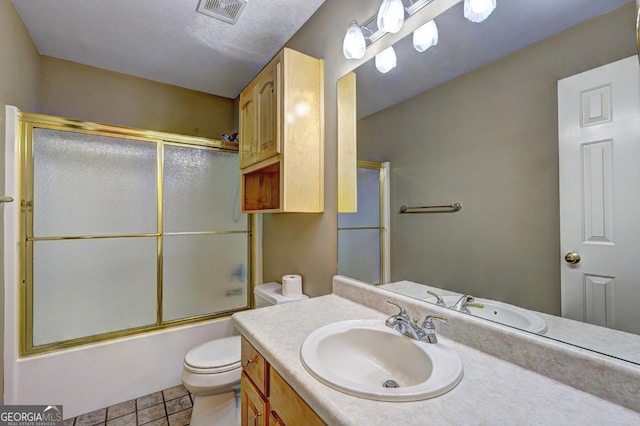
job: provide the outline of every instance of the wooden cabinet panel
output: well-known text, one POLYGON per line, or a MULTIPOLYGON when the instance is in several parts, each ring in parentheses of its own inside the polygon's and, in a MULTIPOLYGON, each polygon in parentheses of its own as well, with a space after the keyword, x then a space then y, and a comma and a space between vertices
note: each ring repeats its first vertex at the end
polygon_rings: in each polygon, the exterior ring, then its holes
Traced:
POLYGON ((255 162, 261 161, 280 153, 280 142, 278 136, 279 110, 278 111, 279 100, 279 80, 281 64, 278 62, 271 66, 259 79, 256 86, 257 91, 256 96, 258 109, 257 113, 258 117, 258 154, 255 162))
POLYGON ((276 414, 280 424, 295 426, 296 425, 314 426, 326 425, 308 405, 272 367, 270 370, 270 395, 269 400, 271 412, 276 414))
POLYGON ((241 94, 240 102, 239 127, 240 125, 239 138, 240 142, 239 146, 240 160, 240 168, 245 167, 255 162, 257 151, 257 107, 255 99, 255 91, 253 86, 241 94))
POLYGON ((278 416, 274 411, 271 411, 269 417, 269 426, 286 426, 285 424, 278 416))
POLYGON ((269 396, 269 367, 265 360, 253 346, 243 338, 241 341, 241 356, 243 369, 243 373, 247 375, 255 385, 258 390, 265 396, 269 396))
POLYGON ((322 61, 289 49, 285 48, 267 65, 240 95, 240 166, 242 175, 254 174, 243 180, 242 191, 242 211, 246 213, 259 212, 322 212, 324 207, 324 65, 322 61), (278 184, 271 182, 264 184, 266 178, 277 180, 278 184), (270 169, 260 175, 254 173, 265 168, 270 169), (273 166, 276 161, 279 165, 277 175, 273 166))
POLYGON ((357 114, 356 76, 355 72, 350 72, 337 81, 337 108, 338 120, 337 124, 338 138, 337 142, 338 154, 338 213, 357 212, 357 114))
POLYGON ((312 426, 325 424, 307 404, 269 364, 256 349, 242 337, 241 342, 241 354, 243 369, 241 380, 241 424, 244 426, 248 425, 295 426, 299 425, 312 426))
POLYGON ((258 425, 265 426, 269 425, 269 407, 268 402, 264 396, 259 392, 245 373, 241 374, 241 422, 242 426, 254 426, 258 425))
POLYGON ((277 210, 280 205, 280 161, 271 165, 252 172, 243 173, 242 178, 242 184, 244 195, 242 202, 242 209, 249 211, 261 210, 262 211, 277 210))

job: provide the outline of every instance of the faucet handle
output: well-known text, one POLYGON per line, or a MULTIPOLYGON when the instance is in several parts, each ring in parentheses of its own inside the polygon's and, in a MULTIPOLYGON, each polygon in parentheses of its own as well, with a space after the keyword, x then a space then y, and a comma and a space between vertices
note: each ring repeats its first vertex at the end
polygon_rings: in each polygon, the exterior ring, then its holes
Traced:
POLYGON ((484 305, 482 303, 476 302, 470 302, 465 306, 479 308, 484 308, 484 305))
POLYGON ((443 322, 447 322, 448 320, 445 316, 431 315, 427 315, 424 320, 421 328, 422 336, 421 340, 434 344, 438 342, 438 340, 435 331, 435 325, 433 324, 433 320, 438 320, 443 322))
POLYGON ((399 313, 397 315, 403 316, 407 316, 407 313, 404 307, 398 303, 395 302, 391 300, 387 300, 387 304, 388 303, 398 308, 399 309, 399 313))
POLYGON ((428 294, 436 298, 436 303, 437 305, 446 306, 446 305, 442 297, 437 293, 431 290, 427 290, 427 294, 428 294))
POLYGON ((422 326, 423 329, 427 328, 431 329, 435 329, 435 325, 433 324, 433 320, 437 320, 443 322, 448 322, 448 318, 443 316, 435 315, 427 315, 424 320, 422 326))

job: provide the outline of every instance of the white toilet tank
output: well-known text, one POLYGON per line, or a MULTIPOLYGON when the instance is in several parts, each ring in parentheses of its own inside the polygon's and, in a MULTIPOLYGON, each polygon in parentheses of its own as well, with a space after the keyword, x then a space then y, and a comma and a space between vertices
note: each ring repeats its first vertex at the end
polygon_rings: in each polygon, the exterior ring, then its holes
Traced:
POLYGON ((309 298, 304 294, 294 297, 287 297, 282 294, 282 285, 276 282, 270 282, 256 286, 254 290, 255 300, 255 307, 258 308, 273 305, 292 302, 309 298))

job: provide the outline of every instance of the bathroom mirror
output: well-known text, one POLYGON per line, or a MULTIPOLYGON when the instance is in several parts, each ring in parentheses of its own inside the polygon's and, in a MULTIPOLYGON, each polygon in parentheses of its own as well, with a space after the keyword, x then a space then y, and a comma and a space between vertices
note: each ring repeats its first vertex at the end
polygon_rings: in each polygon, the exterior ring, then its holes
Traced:
MULTIPOLYGON (((390 161, 391 282, 404 280, 511 304, 558 318, 561 313, 561 268, 568 266, 561 261, 558 147, 558 114, 557 81, 636 54, 636 7, 634 1, 575 0, 564 2, 514 0, 500 3, 494 12, 483 24, 465 21, 460 3, 437 17, 439 44, 422 53, 415 51, 409 36, 395 44, 398 67, 385 74, 378 73, 372 59, 357 68, 358 160, 390 161), (460 211, 423 214, 400 214, 400 206, 446 205, 456 203, 463 205, 460 211), (541 3, 554 11, 545 15, 535 9, 541 3), (556 26, 564 31, 554 35, 545 34, 546 29, 556 26)), ((593 326, 597 331, 586 337, 583 332, 550 337, 640 364, 640 336, 593 326), (614 335, 613 341, 602 340, 614 335)))

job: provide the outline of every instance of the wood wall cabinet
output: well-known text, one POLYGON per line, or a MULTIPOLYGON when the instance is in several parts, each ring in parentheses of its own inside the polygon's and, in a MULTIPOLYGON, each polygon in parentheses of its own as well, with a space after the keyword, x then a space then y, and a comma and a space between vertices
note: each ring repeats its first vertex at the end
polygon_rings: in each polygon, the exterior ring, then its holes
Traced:
POLYGON ((241 379, 241 425, 246 426, 250 425, 275 426, 295 426, 300 425, 317 426, 326 425, 309 406, 251 345, 243 337, 241 345, 241 356, 243 368, 241 379))
POLYGON ((324 65, 322 60, 285 48, 272 60, 240 94, 240 166, 242 177, 242 211, 246 213, 269 212, 323 212, 324 205, 324 65))

